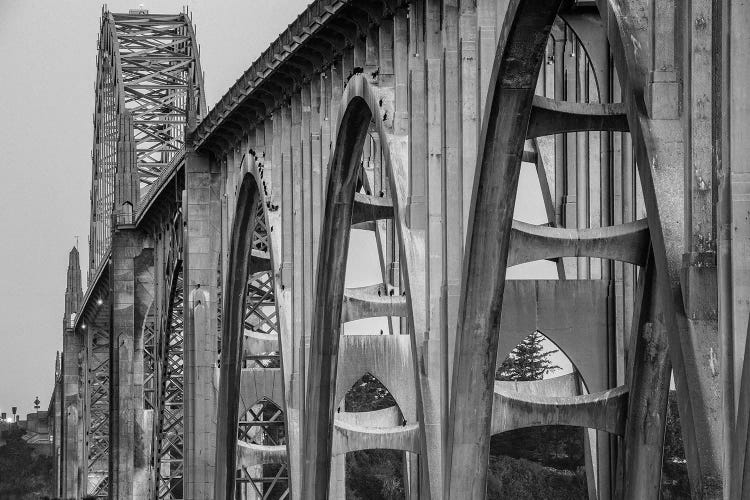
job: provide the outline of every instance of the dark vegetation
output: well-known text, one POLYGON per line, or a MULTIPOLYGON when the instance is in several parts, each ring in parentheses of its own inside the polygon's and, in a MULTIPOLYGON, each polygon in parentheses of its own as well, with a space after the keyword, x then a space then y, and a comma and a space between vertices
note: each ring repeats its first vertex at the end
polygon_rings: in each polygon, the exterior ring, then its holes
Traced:
MULTIPOLYGON (((517 499, 564 499, 587 498, 583 433, 585 429, 563 426, 541 426, 506 432, 492 437, 488 478, 488 499, 512 498, 517 499)), ((690 492, 675 391, 670 391, 666 424, 662 476, 661 495, 664 500, 690 499, 690 492)), ((500 366, 496 373, 496 379, 525 381, 541 379, 558 368, 548 357, 556 351, 545 352, 542 343, 544 337, 537 332, 525 339, 500 366)))
POLYGON ((51 457, 35 454, 22 438, 25 433, 21 428, 3 432, 3 437, 7 443, 0 447, 0 498, 10 500, 20 500, 33 499, 53 495, 53 461, 51 457))
POLYGON ((661 491, 663 500, 690 499, 690 490, 679 416, 677 404, 676 391, 670 389, 668 404, 665 437, 663 452, 662 478, 661 491))
MULTIPOLYGON (((405 495, 404 476, 404 457, 405 453, 393 450, 362 450, 347 454, 345 463, 346 471, 346 498, 354 500, 390 500, 403 499, 405 495)), ((390 393, 377 378, 368 373, 358 380, 347 394, 344 401, 344 409, 348 412, 358 412, 379 410, 395 406, 396 402, 390 393)))
MULTIPOLYGON (((575 499, 588 497, 584 463, 583 429, 569 426, 540 426, 514 430, 491 437, 487 495, 487 499, 575 499)), ((538 332, 534 332, 523 340, 497 368, 495 379, 505 381, 526 381, 541 380, 547 375, 561 368, 549 359, 556 351, 547 351, 543 344, 544 336, 538 332)))

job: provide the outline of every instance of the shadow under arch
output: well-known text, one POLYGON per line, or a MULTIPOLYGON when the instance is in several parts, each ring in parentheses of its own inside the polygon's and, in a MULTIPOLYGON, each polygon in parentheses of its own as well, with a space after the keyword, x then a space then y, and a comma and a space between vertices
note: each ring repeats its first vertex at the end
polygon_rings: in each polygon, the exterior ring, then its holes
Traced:
MULTIPOLYGON (((313 325, 311 339, 304 425, 304 458, 303 490, 315 498, 327 498, 330 477, 334 414, 336 406, 335 394, 346 267, 355 194, 361 166, 360 159, 371 122, 381 138, 384 167, 390 180, 393 200, 394 221, 398 219, 398 191, 391 162, 390 145, 381 119, 382 108, 374 89, 360 73, 349 79, 341 100, 342 114, 337 127, 335 149, 330 159, 326 195, 324 218, 320 232, 313 325)), ((415 332, 411 294, 407 293, 409 331, 415 332)), ((402 250, 404 235, 400 224, 396 223, 396 233, 402 250)), ((412 365, 417 367, 415 338, 412 333, 412 365)), ((408 270, 405 262, 403 277, 406 291, 410 291, 408 270)), ((418 413, 421 408, 421 394, 419 384, 415 384, 418 413)), ((427 470, 427 459, 422 438, 422 470, 427 470)), ((420 433, 424 433, 423 418, 418 414, 420 433)), ((423 480, 423 494, 429 495, 429 488, 423 480)))
POLYGON ((235 214, 232 226, 227 272, 224 280, 226 293, 223 303, 219 390, 217 402, 216 463, 214 490, 215 499, 229 499, 234 498, 236 487, 235 477, 228 472, 237 470, 237 444, 242 371, 244 358, 243 345, 245 330, 245 303, 248 280, 252 271, 260 267, 258 263, 259 258, 253 254, 253 239, 257 218, 265 214, 260 186, 254 165, 249 170, 248 165, 249 161, 247 154, 241 161, 241 170, 242 180, 238 191, 235 214))

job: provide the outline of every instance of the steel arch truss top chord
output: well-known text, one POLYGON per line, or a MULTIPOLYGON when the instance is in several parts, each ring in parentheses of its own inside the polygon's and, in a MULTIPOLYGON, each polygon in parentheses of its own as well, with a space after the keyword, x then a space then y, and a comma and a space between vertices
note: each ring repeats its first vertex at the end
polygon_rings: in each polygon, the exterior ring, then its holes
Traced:
POLYGON ((120 223, 132 223, 134 207, 163 171, 185 146, 186 128, 205 114, 202 78, 198 57, 198 51, 190 18, 184 14, 173 16, 138 14, 116 14, 105 12, 100 32, 95 93, 94 138, 92 158, 92 176, 89 279, 93 276, 109 250, 113 216, 120 223))

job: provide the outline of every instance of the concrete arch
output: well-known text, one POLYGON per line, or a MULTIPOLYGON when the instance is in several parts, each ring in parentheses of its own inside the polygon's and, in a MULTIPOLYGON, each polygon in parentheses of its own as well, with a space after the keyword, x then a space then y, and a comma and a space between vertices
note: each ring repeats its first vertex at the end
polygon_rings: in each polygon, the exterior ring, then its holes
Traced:
POLYGON ((500 324, 497 345, 498 358, 504 356, 531 332, 539 331, 565 353, 582 376, 589 391, 594 392, 610 389, 605 384, 607 361, 594 354, 605 350, 610 319, 607 308, 607 296, 610 292, 608 282, 600 280, 511 280, 506 283, 503 314, 500 324), (534 300, 527 299, 534 296, 534 300))
MULTIPOLYGON (((497 48, 483 124, 464 264, 451 401, 451 438, 450 493, 452 498, 483 498, 486 481, 486 460, 489 447, 493 377, 504 292, 513 211, 523 149, 533 105, 536 82, 550 30, 561 4, 560 0, 545 0, 537 2, 510 1, 497 48), (477 384, 476 374, 483 374, 484 384, 477 384), (476 470, 477 474, 465 474, 466 470, 476 470)), ((679 283, 681 228, 679 220, 662 226, 660 214, 678 214, 682 197, 674 194, 674 176, 664 163, 668 155, 657 156, 659 128, 648 117, 644 100, 644 60, 638 60, 643 31, 633 24, 637 19, 625 2, 599 0, 599 6, 621 80, 629 129, 633 138, 646 207, 660 299, 664 304, 658 313, 676 348, 672 349, 678 388, 686 383, 679 331, 684 325, 684 307, 679 283)), ((669 366, 666 356, 658 355, 649 367, 644 359, 636 360, 635 376, 631 387, 628 422, 626 430, 625 495, 636 498, 649 497, 654 488, 658 489, 658 468, 649 465, 660 461, 661 449, 638 444, 663 441, 663 425, 659 425, 658 414, 649 413, 649 408, 664 408, 668 386, 664 375, 669 366), (635 443, 629 450, 627 442, 635 443)), ((693 433, 692 407, 684 404, 681 408, 693 433)), ((658 345, 659 338, 636 335, 640 344, 658 345)))
POLYGON ((239 412, 245 411, 259 400, 265 398, 273 402, 283 410, 284 406, 282 373, 280 368, 250 368, 242 370, 239 395, 240 403, 239 412))
POLYGON ((561 397, 519 393, 509 393, 496 385, 494 394, 493 409, 503 411, 493 411, 491 434, 522 428, 545 425, 568 425, 594 429, 617 435, 623 435, 625 427, 625 410, 628 394, 627 388, 623 386, 610 390, 584 395, 561 397))
POLYGON ((407 421, 416 422, 417 412, 413 395, 416 389, 410 372, 411 366, 411 358, 410 339, 404 335, 346 335, 341 339, 340 352, 342 361, 337 372, 336 391, 334 399, 337 405, 341 402, 354 383, 361 378, 364 374, 369 373, 383 384, 393 396, 407 421))
MULTIPOLYGON (((230 241, 230 253, 225 280, 226 288, 223 309, 222 345, 218 404, 216 446, 216 471, 214 489, 215 499, 233 498, 235 490, 235 477, 227 472, 236 470, 238 451, 237 431, 240 400, 245 393, 251 398, 268 395, 275 401, 285 401, 282 369, 243 370, 242 365, 244 350, 243 346, 245 334, 244 319, 247 282, 255 261, 260 258, 252 251, 253 233, 260 207, 263 203, 259 179, 254 165, 248 169, 249 160, 246 155, 243 159, 240 174, 241 181, 238 192, 230 241), (259 380, 264 388, 261 395, 257 390, 259 380)), ((261 210, 265 217, 266 211, 261 210)))
MULTIPOLYGON (((384 163, 391 182, 394 221, 402 250, 407 254, 414 249, 404 241, 404 231, 399 219, 399 198, 406 183, 401 177, 404 169, 392 169, 393 155, 391 149, 393 137, 386 132, 383 122, 387 112, 381 106, 381 102, 392 103, 392 96, 379 95, 362 75, 354 75, 349 79, 341 100, 342 113, 336 127, 337 141, 329 163, 325 212, 320 235, 314 313, 310 352, 305 426, 304 430, 306 455, 304 464, 303 489, 317 498, 325 498, 328 492, 331 463, 333 424, 336 401, 336 387, 345 279, 345 271, 361 154, 365 140, 372 122, 380 137, 384 163)), ((411 294, 407 293, 407 317, 414 331, 414 313, 411 294)), ((410 290, 408 270, 405 265, 404 276, 406 291, 410 290)), ((412 338, 412 364, 416 366, 415 344, 412 338)), ((417 408, 421 408, 420 390, 416 390, 417 408)))

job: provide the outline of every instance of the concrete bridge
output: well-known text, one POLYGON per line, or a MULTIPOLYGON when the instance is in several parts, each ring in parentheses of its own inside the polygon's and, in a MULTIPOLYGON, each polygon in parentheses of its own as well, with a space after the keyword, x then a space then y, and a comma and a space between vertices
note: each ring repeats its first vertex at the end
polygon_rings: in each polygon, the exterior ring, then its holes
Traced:
POLYGON ((71 252, 63 323, 64 353, 51 404, 58 494, 66 499, 89 495, 120 499, 343 498, 346 452, 387 448, 405 453, 407 498, 481 499, 485 497, 490 436, 506 430, 548 424, 584 427, 589 498, 658 498, 669 381, 676 387, 693 498, 747 498, 750 493, 747 426, 750 415, 750 371, 745 369, 750 288, 750 139, 748 135, 750 6, 740 2, 628 0, 315 0, 239 78, 214 108, 207 112, 197 46, 190 16, 103 12, 97 62, 88 275, 84 294, 76 248, 71 252), (581 378, 511 384, 495 382, 495 367, 522 338, 540 330, 570 358, 581 378), (350 412, 342 402, 348 389, 366 373, 379 379, 397 405, 371 412, 350 412), (537 225, 513 219, 520 176, 538 180, 546 220, 537 225), (506 269, 539 261, 553 268, 556 280, 506 279, 506 269), (354 266, 377 265, 380 278, 366 287, 346 287, 347 262, 354 266), (367 318, 387 318, 386 332, 350 336, 344 325, 367 318), (368 232, 377 247, 376 258, 348 250, 352 230, 368 232))

